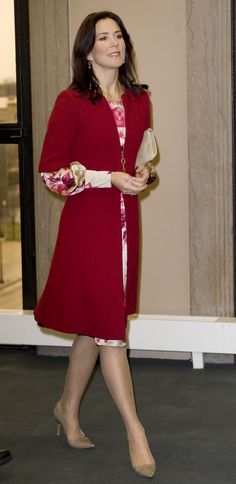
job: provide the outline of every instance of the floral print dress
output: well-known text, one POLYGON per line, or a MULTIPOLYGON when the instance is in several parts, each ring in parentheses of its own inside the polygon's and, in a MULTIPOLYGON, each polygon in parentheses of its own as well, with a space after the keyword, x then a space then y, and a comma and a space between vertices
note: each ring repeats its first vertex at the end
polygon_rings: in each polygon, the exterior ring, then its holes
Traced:
MULTIPOLYGON (((62 168, 55 172, 48 172, 41 173, 41 177, 44 184, 51 190, 65 196, 72 196, 77 194, 86 189, 93 188, 107 188, 111 187, 111 173, 104 171, 86 170, 85 166, 76 161, 70 164, 70 168, 62 168)), ((122 239, 122 259, 123 277, 124 299, 124 305, 125 303, 125 299, 127 275, 127 237, 126 216, 124 200, 123 194, 120 192, 121 233, 122 239)), ((108 103, 112 111, 117 128, 121 147, 124 146, 126 134, 125 117, 125 111, 122 101, 109 101, 108 103)), ((95 337, 96 344, 100 346, 114 346, 121 347, 126 345, 126 341, 120 340, 107 340, 95 337)))

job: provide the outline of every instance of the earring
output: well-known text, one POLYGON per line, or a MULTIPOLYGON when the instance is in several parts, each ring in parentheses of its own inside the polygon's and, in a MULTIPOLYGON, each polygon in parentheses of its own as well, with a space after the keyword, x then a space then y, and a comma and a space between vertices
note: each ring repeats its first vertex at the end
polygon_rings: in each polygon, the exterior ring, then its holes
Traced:
POLYGON ((92 67, 92 65, 90 61, 88 61, 88 69, 90 70, 92 67))

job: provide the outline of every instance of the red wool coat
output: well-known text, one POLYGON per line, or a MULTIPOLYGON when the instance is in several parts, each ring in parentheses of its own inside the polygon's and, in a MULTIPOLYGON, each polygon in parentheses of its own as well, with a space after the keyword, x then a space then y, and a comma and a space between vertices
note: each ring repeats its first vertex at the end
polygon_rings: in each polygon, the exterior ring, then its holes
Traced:
MULTIPOLYGON (((126 303, 124 299, 122 268, 122 254, 120 196, 119 189, 113 188, 92 188, 67 198, 62 212, 55 250, 46 286, 34 312, 36 321, 42 326, 63 332, 80 334, 107 339, 125 339, 125 332, 128 314, 136 313, 136 305, 138 274, 138 251, 139 231, 138 196, 124 195, 127 229, 127 249, 128 253, 126 303)), ((95 104, 75 91, 68 89, 58 96, 50 118, 42 152, 39 168, 39 172, 51 172, 70 165, 74 161, 80 161, 87 169, 96 170, 121 171, 121 149, 116 125, 111 109, 104 97, 95 104)), ((149 98, 146 91, 137 96, 128 91, 122 96, 125 109, 126 129, 126 138, 124 150, 126 161, 126 172, 133 174, 136 156, 145 130, 150 127, 150 113, 149 98)))

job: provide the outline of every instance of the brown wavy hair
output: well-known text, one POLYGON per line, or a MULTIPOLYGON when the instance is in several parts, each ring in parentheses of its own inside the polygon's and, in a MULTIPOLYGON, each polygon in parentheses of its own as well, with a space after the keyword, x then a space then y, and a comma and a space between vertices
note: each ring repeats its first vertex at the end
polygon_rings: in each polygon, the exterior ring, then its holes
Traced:
POLYGON ((73 49, 72 60, 73 77, 70 86, 70 88, 77 90, 88 97, 93 102, 102 97, 102 92, 98 80, 95 75, 92 68, 89 69, 88 64, 87 57, 93 49, 95 42, 96 23, 100 20, 108 18, 113 20, 118 24, 123 36, 126 48, 125 59, 125 63, 120 66, 118 77, 120 84, 126 89, 130 90, 137 95, 141 93, 144 86, 137 83, 137 77, 134 59, 134 51, 130 37, 122 21, 118 15, 110 11, 101 11, 89 14, 84 20, 80 26, 76 36, 73 49))

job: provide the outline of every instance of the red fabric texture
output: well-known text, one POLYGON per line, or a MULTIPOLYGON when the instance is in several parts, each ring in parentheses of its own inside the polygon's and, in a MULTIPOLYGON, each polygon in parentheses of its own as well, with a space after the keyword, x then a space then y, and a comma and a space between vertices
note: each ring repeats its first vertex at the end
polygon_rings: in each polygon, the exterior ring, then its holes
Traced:
MULTIPOLYGON (((124 298, 122 270, 122 256, 120 194, 116 187, 110 188, 92 188, 67 198, 62 212, 54 254, 46 285, 34 312, 36 321, 41 326, 67 333, 83 334, 98 338, 124 340, 128 314, 136 313, 138 270, 139 221, 138 197, 124 195, 126 214, 128 250, 126 304, 124 298)), ((39 166, 39 172, 51 172, 70 165, 71 161, 80 161, 87 169, 98 170, 121 171, 121 151, 117 129, 111 110, 105 97, 93 104, 78 92, 68 89, 58 96, 49 121, 39 166)), ((126 171, 132 175, 136 157, 145 130, 150 126, 150 116, 149 97, 145 92, 137 96, 126 90, 122 98, 125 107, 126 125, 126 138, 124 150, 126 161, 126 171)))

